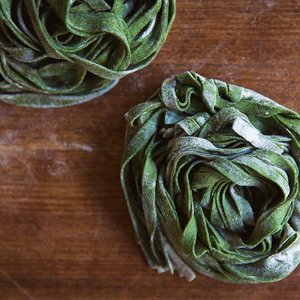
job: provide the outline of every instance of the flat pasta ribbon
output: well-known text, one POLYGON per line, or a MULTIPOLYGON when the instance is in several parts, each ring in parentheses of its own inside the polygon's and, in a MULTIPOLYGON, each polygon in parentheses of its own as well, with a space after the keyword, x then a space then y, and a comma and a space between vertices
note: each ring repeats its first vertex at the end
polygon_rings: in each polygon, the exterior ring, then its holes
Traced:
POLYGON ((140 0, 41 0, 0 0, 0 99, 11 104, 42 107, 70 105, 86 101, 104 93, 113 87, 119 79, 148 65, 156 55, 166 38, 175 15, 175 0, 156 0, 152 1, 140 0))
POLYGON ((132 108, 125 116, 128 121, 124 153, 122 161, 121 180, 128 207, 137 237, 150 266, 160 272, 176 270, 190 280, 194 279, 195 271, 221 281, 233 283, 248 283, 271 282, 283 279, 295 269, 300 260, 300 214, 299 181, 300 149, 300 115, 253 91, 216 80, 205 78, 193 72, 185 72, 173 78, 165 80, 160 90, 147 101, 132 108))

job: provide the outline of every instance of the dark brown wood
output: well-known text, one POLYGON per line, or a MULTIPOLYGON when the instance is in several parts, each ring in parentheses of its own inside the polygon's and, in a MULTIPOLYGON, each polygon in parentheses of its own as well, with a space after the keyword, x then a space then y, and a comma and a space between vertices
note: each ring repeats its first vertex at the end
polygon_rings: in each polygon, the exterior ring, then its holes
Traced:
POLYGON ((58 109, 29 109, 0 103, 0 300, 51 300, 70 299, 74 300, 165 299, 216 299, 221 300, 300 299, 300 266, 286 279, 278 283, 251 285, 236 285, 220 283, 200 275, 191 283, 170 273, 158 274, 148 266, 140 248, 135 241, 133 229, 119 182, 120 162, 123 150, 125 123, 124 113, 137 103, 144 101, 158 89, 164 79, 184 71, 192 70, 204 76, 218 79, 255 90, 300 113, 300 1, 272 0, 229 0, 223 1, 177 0, 177 16, 167 40, 157 57, 148 67, 121 80, 115 88, 103 96, 84 104, 58 109))

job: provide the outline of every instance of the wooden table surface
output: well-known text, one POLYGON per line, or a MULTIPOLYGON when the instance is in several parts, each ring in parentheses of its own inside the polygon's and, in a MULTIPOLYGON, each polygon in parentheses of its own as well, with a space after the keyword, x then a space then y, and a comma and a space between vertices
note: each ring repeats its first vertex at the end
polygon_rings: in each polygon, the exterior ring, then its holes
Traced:
POLYGON ((287 278, 278 283, 249 285, 224 284, 200 275, 191 283, 170 273, 158 274, 148 266, 139 245, 135 241, 133 229, 119 181, 120 160, 123 152, 125 121, 123 115, 133 106, 151 96, 160 86, 164 79, 187 70, 192 70, 206 77, 215 78, 255 90, 300 113, 300 62, 299 58, 300 24, 300 1, 272 0, 178 0, 176 18, 167 40, 157 57, 148 67, 121 80, 115 88, 101 97, 80 105, 57 109, 37 109, 16 107, 0 102, 0 300, 56 300, 169 299, 246 300, 273 299, 300 299, 300 266, 287 278))

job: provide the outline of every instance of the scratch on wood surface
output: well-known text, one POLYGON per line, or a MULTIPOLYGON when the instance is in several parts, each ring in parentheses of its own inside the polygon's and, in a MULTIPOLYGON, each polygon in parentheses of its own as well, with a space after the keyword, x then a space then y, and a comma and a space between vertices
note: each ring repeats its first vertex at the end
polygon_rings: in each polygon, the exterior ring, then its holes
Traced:
POLYGON ((72 148, 84 150, 88 152, 92 152, 93 150, 93 148, 87 145, 83 144, 74 143, 70 143, 69 146, 69 148, 72 148))
POLYGON ((70 158, 71 156, 75 162, 86 171, 89 172, 89 169, 78 159, 74 156, 75 155, 70 154, 70 158))
POLYGON ((95 231, 94 236, 94 238, 97 238, 99 229, 99 226, 101 218, 101 213, 99 213, 97 220, 95 231))
POLYGON ((7 275, 0 269, 0 272, 11 282, 26 296, 28 297, 28 299, 32 300, 34 299, 30 297, 18 284, 7 275))
POLYGON ((83 150, 88 152, 92 152, 93 150, 93 148, 85 144, 73 143, 65 142, 63 137, 62 137, 59 139, 58 139, 56 134, 52 134, 50 135, 50 139, 53 143, 53 144, 59 147, 59 150, 77 149, 83 150))
MULTIPOLYGON (((20 158, 21 157, 15 156, 15 159, 21 163, 25 166, 27 175, 28 175, 30 179, 31 177, 32 183, 37 183, 37 180, 34 173, 36 172, 32 171, 31 163, 30 162, 20 158)), ((28 176, 26 179, 25 177, 25 182, 27 178, 28 180, 28 176)))

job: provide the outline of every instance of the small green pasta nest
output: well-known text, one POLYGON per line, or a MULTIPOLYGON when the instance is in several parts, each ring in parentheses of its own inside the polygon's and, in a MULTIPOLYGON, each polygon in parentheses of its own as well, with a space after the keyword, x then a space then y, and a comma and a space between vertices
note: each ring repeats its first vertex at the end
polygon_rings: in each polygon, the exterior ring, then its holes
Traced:
POLYGON ((132 108, 125 116, 128 121, 124 155, 122 160, 121 181, 138 241, 141 245, 150 266, 160 271, 176 270, 190 281, 195 277, 195 271, 221 281, 233 283, 253 283, 278 281, 290 274, 298 265, 300 258, 300 213, 299 190, 300 138, 300 115, 253 91, 217 80, 207 79, 193 72, 186 72, 173 78, 165 80, 160 90, 147 101, 132 108))
POLYGON ((30 106, 61 106, 74 104, 86 101, 102 94, 113 87, 119 79, 148 65, 156 55, 165 40, 175 15, 175 0, 73 0, 0 0, 0 99, 11 104, 30 106))

